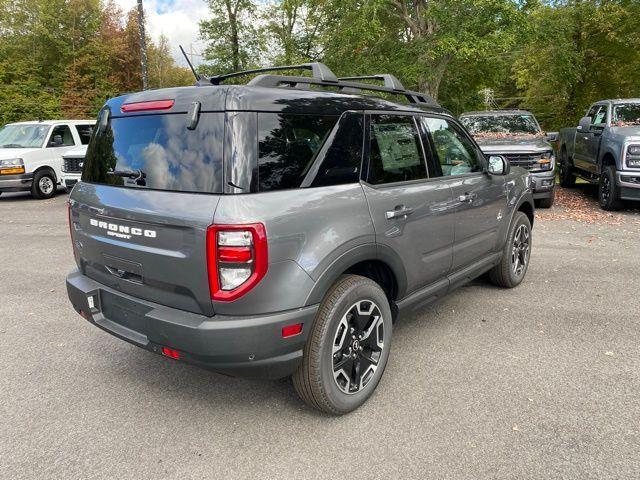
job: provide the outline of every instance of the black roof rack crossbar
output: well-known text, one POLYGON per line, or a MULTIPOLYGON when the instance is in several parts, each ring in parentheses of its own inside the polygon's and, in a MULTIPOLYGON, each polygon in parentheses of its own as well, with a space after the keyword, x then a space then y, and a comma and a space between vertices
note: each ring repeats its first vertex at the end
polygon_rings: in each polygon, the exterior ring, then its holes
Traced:
POLYGON ((218 85, 227 79, 251 74, 290 70, 310 70, 312 73, 312 77, 324 82, 338 83, 338 79, 332 71, 325 65, 319 62, 314 62, 297 65, 283 66, 279 66, 248 70, 226 74, 213 76, 209 80, 209 82, 214 85, 218 85))
POLYGON ((384 82, 384 86, 399 91, 404 91, 406 90, 402 83, 395 76, 391 74, 376 74, 378 75, 358 76, 345 77, 341 77, 337 80, 343 81, 364 80, 381 80, 384 82))
MULTIPOLYGON (((316 78, 308 77, 287 76, 277 75, 260 75, 253 78, 247 85, 271 88, 280 87, 284 85, 295 88, 300 88, 300 84, 305 85, 316 85, 336 88, 345 93, 352 93, 365 91, 380 92, 404 96, 411 103, 432 106, 439 106, 436 101, 426 94, 403 89, 401 90, 392 87, 356 82, 346 81, 346 77, 336 82, 327 82, 316 78)), ((377 78, 377 76, 366 78, 377 78)))

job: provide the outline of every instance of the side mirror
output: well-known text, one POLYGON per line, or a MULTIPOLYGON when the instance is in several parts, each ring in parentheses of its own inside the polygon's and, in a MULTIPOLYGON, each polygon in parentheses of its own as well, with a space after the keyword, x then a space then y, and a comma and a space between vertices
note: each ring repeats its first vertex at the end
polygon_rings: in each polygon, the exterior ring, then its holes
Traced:
POLYGON ((547 132, 546 137, 545 135, 545 140, 549 142, 553 142, 557 141, 559 136, 559 132, 547 132))
POLYGON ((489 174, 498 176, 503 175, 507 175, 510 171, 510 164, 505 157, 498 155, 492 155, 488 157, 488 172, 489 174))
POLYGON ((590 126, 592 121, 591 117, 585 116, 580 119, 577 129, 577 131, 585 132, 589 131, 590 126))
POLYGON ((63 145, 62 135, 54 135, 52 140, 49 144, 53 147, 58 147, 63 145))

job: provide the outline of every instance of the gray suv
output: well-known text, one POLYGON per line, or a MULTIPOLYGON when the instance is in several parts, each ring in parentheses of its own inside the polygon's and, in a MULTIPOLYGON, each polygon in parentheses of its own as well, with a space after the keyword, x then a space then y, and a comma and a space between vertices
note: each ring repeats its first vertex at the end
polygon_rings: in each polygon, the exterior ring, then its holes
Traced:
POLYGON ((304 64, 296 68, 311 70, 311 77, 261 73, 243 86, 223 84, 240 73, 200 79, 196 86, 140 92, 112 99, 102 108, 86 157, 82 177, 69 196, 69 220, 76 268, 67 278, 68 295, 75 309, 88 321, 115 336, 150 351, 228 375, 279 378, 292 375, 295 388, 306 403, 331 414, 343 414, 360 406, 375 390, 387 363, 394 324, 401 314, 417 309, 484 273, 501 287, 514 287, 524 279, 529 261, 534 210, 530 177, 523 169, 510 167, 503 157, 486 158, 459 122, 422 93, 407 91, 393 75, 339 79, 322 64, 304 64), (373 77, 384 82, 384 86, 363 82, 373 77), (405 103, 393 103, 383 97, 399 97, 405 103))

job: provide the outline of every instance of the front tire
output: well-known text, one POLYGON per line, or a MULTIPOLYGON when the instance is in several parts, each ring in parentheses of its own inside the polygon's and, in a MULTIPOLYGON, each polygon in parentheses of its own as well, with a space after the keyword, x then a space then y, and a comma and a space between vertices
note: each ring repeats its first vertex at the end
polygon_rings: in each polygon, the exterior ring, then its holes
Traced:
POLYGON ((601 174, 598 189, 598 200, 600 205, 603 210, 612 211, 619 210, 623 205, 619 198, 619 189, 616 183, 616 171, 614 166, 607 166, 601 174))
POLYGON ((345 275, 340 278, 327 294, 321 304, 304 350, 303 362, 293 375, 293 384, 300 397, 309 405, 321 411, 335 415, 341 415, 355 410, 370 397, 381 379, 388 360, 392 333, 392 317, 388 299, 378 284, 368 278, 355 275, 345 275))
POLYGON ((41 170, 35 173, 33 180, 31 191, 32 196, 37 199, 48 199, 56 195, 57 184, 54 172, 45 170, 41 170))
POLYGON ((522 212, 517 212, 510 228, 508 237, 500 263, 489 272, 489 276, 492 283, 503 288, 513 288, 519 285, 524 278, 528 269, 532 243, 531 224, 526 214, 522 212))
POLYGON ((561 152, 561 156, 559 168, 559 175, 560 185, 564 188, 571 188, 575 186, 576 180, 576 176, 572 172, 572 168, 567 152, 564 147, 561 152))

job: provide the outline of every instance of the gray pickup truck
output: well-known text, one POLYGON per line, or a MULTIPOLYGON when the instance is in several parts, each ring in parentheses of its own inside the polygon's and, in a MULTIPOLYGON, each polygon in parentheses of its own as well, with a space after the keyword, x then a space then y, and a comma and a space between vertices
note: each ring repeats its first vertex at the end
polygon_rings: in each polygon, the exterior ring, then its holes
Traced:
POLYGON ((577 127, 561 129, 557 146, 560 153, 560 184, 564 187, 572 187, 578 177, 599 185, 598 194, 600 206, 605 210, 615 210, 621 208, 624 200, 633 200, 640 201, 640 99, 600 100, 591 106, 577 127))
POLYGON ((505 157, 511 165, 522 167, 529 171, 532 177, 533 197, 536 202, 536 206, 542 208, 549 208, 553 205, 555 196, 555 157, 553 147, 549 142, 557 139, 557 133, 545 134, 533 114, 524 110, 495 110, 463 113, 460 117, 461 122, 473 136, 485 155, 499 155, 505 157))

